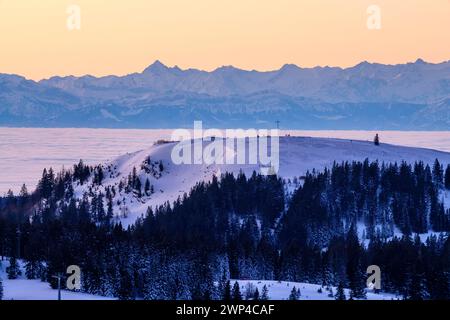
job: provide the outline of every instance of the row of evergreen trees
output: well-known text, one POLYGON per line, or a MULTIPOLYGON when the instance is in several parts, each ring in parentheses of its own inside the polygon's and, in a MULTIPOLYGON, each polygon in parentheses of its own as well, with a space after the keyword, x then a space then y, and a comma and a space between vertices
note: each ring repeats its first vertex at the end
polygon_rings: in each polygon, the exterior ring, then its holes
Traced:
MULTIPOLYGON (((145 216, 126 229, 112 218, 112 189, 107 188, 106 195, 94 192, 79 199, 74 198, 70 182, 87 179, 86 172, 97 170, 79 165, 72 171, 68 170, 55 176, 51 170, 45 172, 36 192, 15 197, 11 194, 0 201, 0 254, 10 257, 9 277, 17 276, 17 258, 25 259, 25 274, 29 279, 40 278, 55 286, 54 274, 64 272, 69 265, 80 265, 82 272, 82 290, 89 293, 114 296, 123 299, 237 299, 241 294, 231 288, 230 279, 259 279, 319 283, 330 291, 331 286, 350 287, 350 298, 365 298, 366 266, 376 264, 382 269, 382 290, 401 294, 405 299, 450 299, 450 239, 446 236, 432 236, 424 243, 414 233, 432 230, 449 232, 449 212, 444 210, 440 196, 448 177, 437 160, 432 169, 422 163, 380 164, 366 161, 332 165, 332 169, 306 174, 302 184, 291 197, 286 198, 284 181, 274 176, 224 174, 208 183, 200 183, 175 203, 148 210, 145 216), (403 232, 403 238, 395 237, 397 228, 403 232)), ((298 299, 302 294, 296 291, 289 298, 298 299)), ((337 290, 336 298, 343 298, 342 290, 337 290)), ((262 294, 253 292, 253 298, 262 294)))

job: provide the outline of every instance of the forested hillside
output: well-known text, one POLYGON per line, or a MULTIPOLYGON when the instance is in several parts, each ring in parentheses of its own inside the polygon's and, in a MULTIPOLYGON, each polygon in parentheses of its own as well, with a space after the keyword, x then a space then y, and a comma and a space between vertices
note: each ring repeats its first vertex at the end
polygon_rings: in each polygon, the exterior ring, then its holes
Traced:
MULTIPOLYGON (((115 218, 111 209, 111 190, 97 194, 92 189, 79 199, 74 196, 72 184, 95 174, 100 184, 99 170, 81 163, 55 176, 52 170, 45 170, 37 190, 30 195, 24 188, 19 196, 10 195, 0 200, 0 253, 9 259, 8 278, 17 277, 17 258, 26 260, 26 276, 31 279, 41 278, 55 286, 54 274, 65 271, 68 265, 79 265, 82 271, 82 291, 128 299, 229 299, 229 279, 283 280, 349 287, 353 298, 365 298, 366 266, 377 264, 382 270, 382 290, 402 295, 405 299, 450 299, 450 210, 444 206, 442 196, 450 186, 450 165, 445 168, 437 160, 431 168, 420 161, 414 164, 400 163, 386 164, 366 161, 337 163, 321 172, 312 171, 295 181, 287 181, 275 176, 223 174, 209 182, 198 183, 189 193, 172 204, 151 208, 135 224, 125 228, 115 218), (430 233, 425 242, 416 233, 430 233), (297 186, 293 192, 287 192, 293 186, 297 186)), ((136 186, 131 175, 129 187, 144 194, 146 185, 136 186)))

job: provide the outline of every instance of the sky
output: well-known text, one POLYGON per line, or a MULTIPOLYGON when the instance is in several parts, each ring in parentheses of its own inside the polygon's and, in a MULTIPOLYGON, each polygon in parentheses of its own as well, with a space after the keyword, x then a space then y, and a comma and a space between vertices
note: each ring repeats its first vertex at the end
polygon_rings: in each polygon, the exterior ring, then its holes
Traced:
POLYGON ((348 67, 364 61, 394 64, 414 61, 419 57, 430 62, 442 62, 450 59, 450 0, 201 0, 0 0, 0 73, 14 73, 36 80, 57 75, 78 75, 91 74, 97 76, 113 74, 120 75, 141 71, 157 59, 169 66, 212 70, 225 64, 248 70, 274 70, 286 63, 293 63, 303 67, 326 66, 348 67))

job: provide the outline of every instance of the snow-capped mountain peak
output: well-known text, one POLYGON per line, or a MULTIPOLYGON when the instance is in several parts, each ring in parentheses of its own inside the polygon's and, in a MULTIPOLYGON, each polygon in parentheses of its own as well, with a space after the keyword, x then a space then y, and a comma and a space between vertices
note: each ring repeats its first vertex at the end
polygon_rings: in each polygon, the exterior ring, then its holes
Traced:
POLYGON ((149 66, 145 69, 144 68, 143 74, 150 73, 161 73, 166 71, 170 69, 160 61, 158 60, 157 60, 149 66))

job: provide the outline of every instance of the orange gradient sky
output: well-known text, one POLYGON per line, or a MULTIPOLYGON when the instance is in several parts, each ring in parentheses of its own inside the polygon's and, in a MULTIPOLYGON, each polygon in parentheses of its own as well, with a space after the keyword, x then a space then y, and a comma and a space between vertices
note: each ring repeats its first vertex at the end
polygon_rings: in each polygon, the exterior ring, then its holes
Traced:
POLYGON ((0 73, 17 73, 32 79, 39 79, 56 75, 75 75, 92 74, 97 76, 111 74, 121 75, 140 71, 157 59, 170 66, 177 65, 182 68, 195 68, 211 70, 223 65, 232 65, 245 69, 269 70, 276 69, 288 62, 307 67, 323 65, 348 67, 363 60, 392 64, 413 61, 419 57, 431 62, 450 60, 450 0, 203 0, 0 0, 0 73), (68 30, 66 26, 68 15, 66 11, 70 4, 77 4, 81 9, 81 30, 68 30), (367 6, 377 4, 381 10, 381 30, 369 30, 366 25, 367 17, 367 6))

